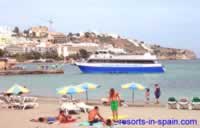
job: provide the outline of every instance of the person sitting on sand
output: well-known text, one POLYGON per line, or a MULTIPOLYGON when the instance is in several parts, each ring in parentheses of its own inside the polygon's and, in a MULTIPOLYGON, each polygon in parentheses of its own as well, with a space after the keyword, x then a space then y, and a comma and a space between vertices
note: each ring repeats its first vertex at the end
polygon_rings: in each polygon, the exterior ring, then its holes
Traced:
POLYGON ((91 127, 94 123, 100 122, 104 122, 104 121, 103 117, 99 114, 99 110, 98 106, 95 106, 94 109, 89 112, 88 116, 88 120, 90 124, 91 127), (98 119, 97 117, 98 115, 98 119))
POLYGON ((68 115, 66 115, 65 116, 64 111, 61 110, 59 113, 60 114, 56 117, 38 117, 40 118, 30 120, 30 121, 35 122, 39 122, 50 123, 54 123, 58 121, 60 123, 65 123, 72 122, 76 121, 76 119, 72 119, 72 117, 68 115))
POLYGON ((64 111, 61 110, 57 118, 59 119, 57 120, 61 123, 73 122, 77 119, 73 119, 70 115, 65 115, 64 111))

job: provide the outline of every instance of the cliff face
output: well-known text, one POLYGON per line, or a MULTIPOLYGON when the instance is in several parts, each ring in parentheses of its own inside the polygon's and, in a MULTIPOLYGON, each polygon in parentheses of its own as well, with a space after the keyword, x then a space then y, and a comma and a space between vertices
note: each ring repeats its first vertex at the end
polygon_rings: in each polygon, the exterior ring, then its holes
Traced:
POLYGON ((158 45, 149 45, 144 43, 143 41, 133 40, 128 39, 120 37, 119 35, 107 34, 99 34, 92 32, 86 32, 84 33, 78 33, 74 34, 70 33, 67 35, 67 40, 70 41, 77 43, 84 42, 90 42, 100 44, 110 44, 114 47, 116 48, 120 48, 124 49, 127 53, 132 54, 144 54, 145 52, 149 52, 156 55, 159 59, 169 60, 184 59, 196 59, 196 56, 194 52, 190 50, 181 49, 169 48, 162 47, 158 45))

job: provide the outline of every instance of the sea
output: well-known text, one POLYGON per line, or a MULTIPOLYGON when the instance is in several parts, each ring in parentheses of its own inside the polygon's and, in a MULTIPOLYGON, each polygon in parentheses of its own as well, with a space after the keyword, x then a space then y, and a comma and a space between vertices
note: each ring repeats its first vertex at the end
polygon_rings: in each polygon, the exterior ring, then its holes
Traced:
MULTIPOLYGON (((10 87, 14 84, 19 84, 25 86, 31 90, 30 95, 42 96, 49 97, 60 97, 60 95, 56 93, 56 89, 65 86, 74 85, 74 86, 84 82, 88 82, 100 85, 100 88, 88 91, 89 99, 93 99, 97 100, 108 96, 109 88, 115 88, 119 93, 122 98, 128 101, 132 99, 132 91, 128 89, 122 89, 120 85, 131 82, 136 82, 141 84, 147 88, 150 88, 150 94, 151 100, 154 100, 154 84, 159 84, 161 89, 161 101, 167 101, 168 97, 174 96, 178 99, 184 97, 191 99, 192 97, 196 96, 200 97, 200 60, 171 60, 169 61, 161 61, 165 68, 167 72, 156 74, 85 74, 80 71, 79 68, 73 65, 65 64, 64 66, 63 64, 59 65, 62 69, 63 67, 65 72, 64 74, 30 75, 22 75, 4 76, 0 76, 0 92, 6 91, 10 87)), ((144 91, 134 90, 134 101, 144 101, 144 91)), ((38 64, 23 64, 24 67, 29 68, 35 68, 39 66, 38 64)), ((81 94, 72 95, 76 98, 85 98, 85 93, 81 94)), ((45 64, 48 65, 53 65, 51 64, 45 64)))

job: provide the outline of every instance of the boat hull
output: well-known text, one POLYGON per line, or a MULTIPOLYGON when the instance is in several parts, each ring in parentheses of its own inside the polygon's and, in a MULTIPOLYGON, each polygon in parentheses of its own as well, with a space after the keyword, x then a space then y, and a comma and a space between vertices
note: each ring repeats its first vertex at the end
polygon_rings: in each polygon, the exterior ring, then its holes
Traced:
POLYGON ((85 73, 164 73, 164 67, 163 69, 162 65, 150 65, 146 66, 146 65, 144 66, 134 65, 130 66, 132 65, 124 66, 122 65, 118 66, 120 65, 114 66, 102 66, 96 65, 98 66, 93 65, 79 64, 77 64, 77 65, 82 72, 85 73))

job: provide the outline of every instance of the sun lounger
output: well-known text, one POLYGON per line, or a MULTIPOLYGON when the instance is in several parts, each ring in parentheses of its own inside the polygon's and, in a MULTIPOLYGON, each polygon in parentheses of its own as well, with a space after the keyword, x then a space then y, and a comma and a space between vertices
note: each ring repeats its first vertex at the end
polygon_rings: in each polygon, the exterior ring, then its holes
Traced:
POLYGON ((179 100, 177 105, 177 109, 189 109, 190 107, 190 103, 188 99, 187 98, 183 98, 179 100))
POLYGON ((11 103, 14 108, 19 109, 25 110, 27 108, 35 108, 39 106, 38 102, 37 104, 36 102, 37 98, 35 97, 27 97, 13 96, 11 101, 13 101, 11 103))
POLYGON ((191 104, 191 108, 194 110, 200 110, 200 98, 198 97, 193 97, 191 104))
POLYGON ((4 103, 4 101, 0 99, 0 105, 2 106, 4 103))
POLYGON ((24 97, 24 101, 22 102, 36 102, 37 101, 37 97, 24 97))
POLYGON ((24 110, 28 108, 35 108, 39 106, 39 104, 38 103, 30 102, 27 102, 20 104, 17 106, 23 110, 24 110))
POLYGON ((175 97, 169 97, 168 100, 168 108, 171 109, 177 109, 177 101, 175 97))
POLYGON ((12 108, 12 104, 11 103, 10 98, 2 95, 0 95, 0 101, 1 107, 6 108, 12 108))
POLYGON ((107 98, 101 98, 101 102, 104 106, 105 105, 109 102, 109 99, 107 98))
POLYGON ((76 106, 78 105, 76 105, 72 102, 66 102, 62 104, 60 108, 61 110, 65 110, 63 111, 70 113, 68 114, 72 113, 79 114, 81 110, 80 109, 80 108, 76 106))
POLYGON ((94 107, 86 104, 83 102, 82 102, 75 103, 76 106, 80 108, 83 112, 87 112, 93 109, 94 107))
POLYGON ((77 99, 72 98, 72 100, 70 96, 65 95, 61 97, 59 101, 60 104, 62 104, 66 102, 79 102, 79 100, 77 99))
POLYGON ((23 101, 21 105, 21 106, 23 110, 27 108, 35 108, 39 106, 39 104, 35 101, 37 101, 37 97, 23 97, 23 101))
POLYGON ((64 95, 60 98, 59 103, 61 104, 65 102, 69 102, 70 101, 70 97, 66 95, 64 95))

